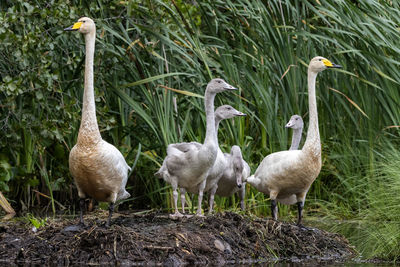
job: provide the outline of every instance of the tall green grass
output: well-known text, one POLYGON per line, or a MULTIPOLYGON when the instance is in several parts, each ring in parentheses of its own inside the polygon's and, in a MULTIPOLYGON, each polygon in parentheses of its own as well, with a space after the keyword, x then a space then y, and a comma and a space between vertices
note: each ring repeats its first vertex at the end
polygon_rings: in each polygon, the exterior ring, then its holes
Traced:
POLYGON ((365 258, 378 258, 397 262, 400 258, 400 215, 397 211, 400 204, 400 196, 398 193, 400 189, 400 175, 399 171, 400 157, 400 151, 389 143, 385 143, 385 152, 379 155, 375 162, 375 168, 360 179, 359 183, 360 187, 364 188, 364 192, 359 192, 359 199, 363 204, 364 208, 347 220, 338 220, 334 221, 324 220, 326 228, 332 231, 340 232, 345 235, 361 254, 365 258))
POLYGON ((397 147, 393 147, 390 143, 386 145, 390 148, 385 150, 385 154, 382 155, 383 159, 376 164, 375 171, 369 177, 369 189, 366 193, 366 199, 369 208, 362 211, 359 215, 362 219, 368 222, 373 222, 372 226, 365 228, 370 230, 364 231, 363 241, 359 240, 361 249, 369 256, 374 257, 382 257, 386 259, 400 259, 400 215, 398 211, 400 204, 400 197, 399 193, 400 187, 400 174, 399 170, 400 158, 400 152, 397 147))

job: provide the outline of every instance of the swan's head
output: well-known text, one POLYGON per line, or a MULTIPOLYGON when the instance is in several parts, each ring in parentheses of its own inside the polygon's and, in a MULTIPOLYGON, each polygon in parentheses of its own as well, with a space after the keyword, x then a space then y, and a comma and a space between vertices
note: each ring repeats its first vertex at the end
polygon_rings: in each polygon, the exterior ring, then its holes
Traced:
POLYGON ((214 78, 216 79, 213 79, 208 83, 206 91, 207 90, 208 92, 219 93, 228 90, 236 90, 238 89, 234 87, 223 80, 224 79, 218 78, 214 78))
POLYGON ((302 129, 304 125, 302 117, 298 115, 292 115, 288 123, 284 126, 287 128, 298 129, 302 129))
POLYGON ((236 146, 232 146, 230 154, 231 154, 232 163, 233 166, 236 179, 236 181, 238 188, 241 188, 242 187, 243 179, 243 170, 244 168, 242 156, 240 147, 235 145, 236 146))
POLYGON ((328 68, 342 68, 342 66, 332 63, 331 61, 323 57, 318 56, 316 57, 315 57, 311 60, 308 68, 312 71, 317 73, 322 71, 328 68))
POLYGON ((234 108, 229 105, 222 105, 215 110, 215 115, 216 119, 220 120, 234 118, 232 117, 239 116, 245 116, 247 115, 241 112, 240 112, 234 108))
POLYGON ((95 24, 93 20, 87 17, 82 17, 75 23, 71 26, 67 28, 63 29, 66 31, 78 31, 83 34, 87 34, 91 32, 95 32, 96 29, 95 24))

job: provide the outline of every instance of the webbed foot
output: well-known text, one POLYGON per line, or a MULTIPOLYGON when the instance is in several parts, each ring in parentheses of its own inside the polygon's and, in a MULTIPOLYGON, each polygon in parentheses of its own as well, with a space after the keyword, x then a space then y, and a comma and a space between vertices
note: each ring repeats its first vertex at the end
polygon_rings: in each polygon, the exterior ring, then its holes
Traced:
POLYGON ((300 229, 304 230, 308 230, 310 229, 302 224, 296 224, 300 229))
POLYGON ((200 212, 201 213, 197 212, 195 215, 196 217, 201 218, 205 218, 205 215, 204 215, 200 212))
POLYGON ((177 210, 174 214, 170 214, 169 217, 169 218, 175 220, 183 217, 185 216, 178 211, 177 210))
POLYGON ((79 232, 83 231, 88 227, 83 223, 81 222, 75 225, 71 225, 66 227, 61 231, 66 232, 79 232))

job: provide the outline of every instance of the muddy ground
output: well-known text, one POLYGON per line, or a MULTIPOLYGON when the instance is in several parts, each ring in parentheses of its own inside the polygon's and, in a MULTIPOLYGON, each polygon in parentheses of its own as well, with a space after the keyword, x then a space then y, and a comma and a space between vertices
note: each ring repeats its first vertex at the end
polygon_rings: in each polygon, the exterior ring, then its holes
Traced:
POLYGON ((107 217, 107 212, 96 212, 85 216, 88 227, 78 232, 63 231, 66 226, 76 224, 78 220, 55 219, 48 222, 36 232, 32 231, 32 225, 19 221, 0 222, 0 263, 29 263, 53 265, 100 264, 124 265, 133 264, 165 264, 170 265, 193 264, 207 264, 248 263, 255 261, 287 261, 292 262, 308 260, 319 261, 338 261, 345 260, 355 255, 354 251, 344 237, 313 228, 304 229, 292 224, 265 219, 252 218, 228 212, 202 218, 193 217, 176 220, 169 219, 167 214, 152 212, 145 214, 114 214, 111 228, 105 228, 103 224, 107 217))

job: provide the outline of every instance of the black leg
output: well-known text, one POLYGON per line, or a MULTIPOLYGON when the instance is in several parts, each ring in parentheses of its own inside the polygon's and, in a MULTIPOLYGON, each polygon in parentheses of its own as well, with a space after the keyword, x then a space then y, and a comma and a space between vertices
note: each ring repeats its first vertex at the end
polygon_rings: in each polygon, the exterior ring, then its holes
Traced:
POLYGON ((271 200, 271 208, 272 218, 275 220, 277 220, 277 204, 275 199, 273 200, 271 200))
POLYGON ((79 203, 80 209, 80 220, 78 224, 65 227, 63 231, 70 232, 79 232, 83 230, 84 230, 85 226, 83 218, 83 215, 86 209, 85 200, 84 198, 81 198, 79 203))
POLYGON ((297 202, 298 212, 298 219, 297 224, 298 226, 302 226, 302 216, 304 204, 303 202, 297 202))
POLYGON ((80 200, 80 223, 83 227, 84 224, 83 215, 86 209, 85 200, 86 199, 82 198, 80 200))
POLYGON ((112 215, 114 210, 114 203, 110 203, 109 208, 109 215, 108 220, 106 224, 106 227, 109 227, 111 222, 112 215))

